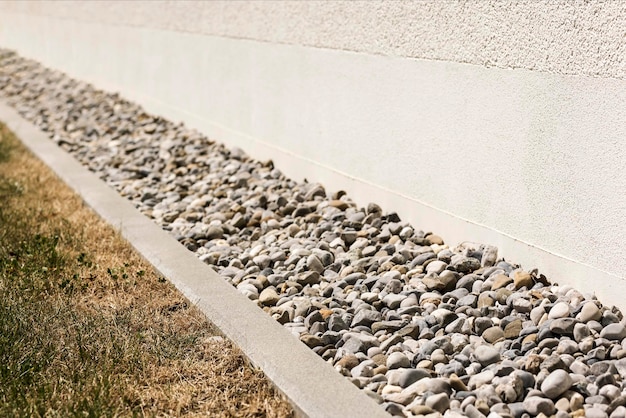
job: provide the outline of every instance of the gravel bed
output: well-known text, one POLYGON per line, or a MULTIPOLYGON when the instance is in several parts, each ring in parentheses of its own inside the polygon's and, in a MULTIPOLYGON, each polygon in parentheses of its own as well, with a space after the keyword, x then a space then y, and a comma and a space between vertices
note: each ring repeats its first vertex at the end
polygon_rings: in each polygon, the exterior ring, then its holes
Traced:
POLYGON ((375 204, 359 207, 341 191, 329 194, 321 184, 289 180, 269 161, 257 162, 238 149, 231 149, 181 125, 148 114, 139 106, 5 50, 0 50, 0 96, 70 153, 171 234, 292 333, 395 416, 496 417, 551 416, 626 417, 626 324, 620 311, 569 286, 553 285, 542 275, 500 258, 496 247, 469 242, 450 247, 436 234, 419 230, 375 204))

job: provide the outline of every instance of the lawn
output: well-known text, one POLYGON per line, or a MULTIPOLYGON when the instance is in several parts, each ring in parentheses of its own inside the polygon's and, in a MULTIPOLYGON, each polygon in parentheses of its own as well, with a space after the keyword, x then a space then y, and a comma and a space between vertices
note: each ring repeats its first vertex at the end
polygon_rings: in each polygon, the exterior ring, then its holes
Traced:
POLYGON ((92 417, 127 416, 293 416, 293 410, 260 372, 247 363, 241 352, 226 339, 165 279, 151 269, 116 232, 99 218, 44 165, 32 156, 2 124, 0 130, 0 416, 92 417))

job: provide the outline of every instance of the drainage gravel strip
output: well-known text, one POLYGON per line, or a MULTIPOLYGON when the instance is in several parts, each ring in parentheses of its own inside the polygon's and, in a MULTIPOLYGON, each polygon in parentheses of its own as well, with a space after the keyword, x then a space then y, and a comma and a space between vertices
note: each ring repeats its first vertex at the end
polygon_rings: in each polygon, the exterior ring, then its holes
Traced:
POLYGON ((377 404, 340 375, 314 353, 296 339, 283 327, 262 311, 179 243, 167 232, 136 210, 132 204, 107 185, 49 139, 46 134, 27 121, 0 100, 0 118, 22 141, 34 154, 55 171, 58 176, 75 191, 105 220, 119 229, 121 233, 137 251, 204 313, 225 335, 231 339, 256 366, 261 368, 278 389, 283 392, 292 404, 297 416, 326 418, 331 417, 385 417, 389 416, 377 404))
POLYGON ((257 162, 238 149, 229 149, 197 132, 149 114, 115 94, 106 93, 5 50, 0 50, 0 95, 23 116, 132 203, 232 285, 305 344, 393 416, 551 416, 626 417, 626 323, 620 311, 570 287, 551 284, 543 275, 498 258, 497 248, 467 241, 451 248, 437 235, 416 229, 373 203, 359 208, 343 192, 329 193, 319 184, 289 180, 270 162, 257 162))

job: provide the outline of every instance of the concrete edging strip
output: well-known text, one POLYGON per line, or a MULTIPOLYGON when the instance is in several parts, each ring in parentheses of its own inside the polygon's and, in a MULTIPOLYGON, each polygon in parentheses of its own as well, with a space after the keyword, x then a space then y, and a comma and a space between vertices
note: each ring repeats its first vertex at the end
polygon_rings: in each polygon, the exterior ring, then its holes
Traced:
POLYGON ((278 323, 235 289, 159 226, 143 215, 129 202, 54 143, 43 132, 20 116, 15 110, 0 101, 0 118, 34 154, 46 164, 96 212, 109 223, 119 230, 135 249, 206 315, 208 319, 239 347, 254 365, 260 368, 273 383, 290 401, 299 416, 326 418, 331 417, 389 417, 387 413, 373 400, 337 372, 278 323))

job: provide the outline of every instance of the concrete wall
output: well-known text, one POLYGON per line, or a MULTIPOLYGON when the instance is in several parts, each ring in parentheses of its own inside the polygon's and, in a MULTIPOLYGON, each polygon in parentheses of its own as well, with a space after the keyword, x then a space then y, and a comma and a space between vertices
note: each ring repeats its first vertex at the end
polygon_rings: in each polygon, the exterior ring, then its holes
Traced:
POLYGON ((117 90, 153 111, 194 126, 216 139, 241 147, 259 159, 271 158, 290 176, 322 181, 331 189, 345 188, 361 203, 376 200, 420 228, 437 231, 451 243, 469 240, 497 244, 505 256, 530 268, 536 267, 556 281, 574 284, 587 291, 595 291, 610 303, 621 304, 626 292, 626 105, 626 6, 620 2, 275 2, 4 2, 0 3, 0 44, 103 88, 117 90))

